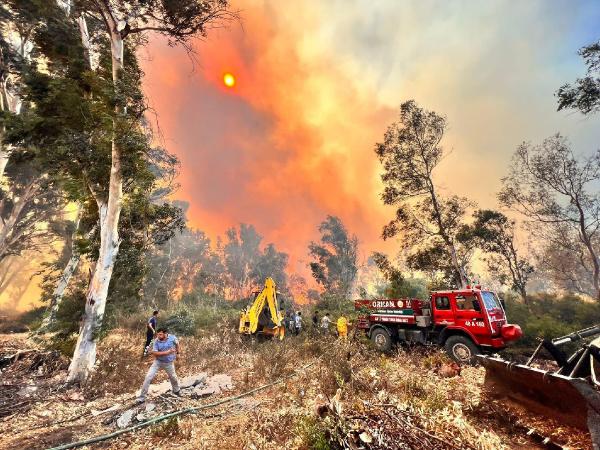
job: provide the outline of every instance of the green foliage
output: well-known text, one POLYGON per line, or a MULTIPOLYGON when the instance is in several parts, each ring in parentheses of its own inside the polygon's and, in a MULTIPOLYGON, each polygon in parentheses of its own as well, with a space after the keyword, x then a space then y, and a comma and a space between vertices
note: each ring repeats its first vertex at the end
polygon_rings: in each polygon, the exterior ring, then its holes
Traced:
POLYGON ((331 447, 329 443, 327 428, 324 423, 313 417, 307 416, 302 416, 296 425, 296 434, 301 437, 303 445, 307 448, 313 450, 331 450, 331 447))
POLYGON ((161 326, 164 326, 172 333, 184 336, 190 336, 195 334, 196 328, 194 317, 192 313, 187 309, 182 308, 170 314, 162 324, 161 326))
POLYGON ((405 278, 400 269, 394 266, 389 260, 387 256, 382 253, 375 252, 372 256, 373 260, 378 268, 386 278, 389 284, 380 293, 380 295, 387 298, 416 298, 427 299, 430 295, 427 287, 427 283, 424 279, 412 278, 405 278))
POLYGON ((328 216, 319 226, 321 237, 321 243, 310 242, 309 247, 309 253, 313 260, 309 265, 313 276, 318 283, 323 286, 328 294, 340 296, 348 296, 357 272, 357 262, 358 238, 354 235, 350 236, 348 231, 338 217, 328 216))
POLYGON ((485 259, 489 273, 501 283, 519 293, 524 300, 526 300, 526 290, 527 282, 534 269, 529 262, 518 254, 515 241, 515 223, 499 211, 489 210, 478 210, 473 213, 474 222, 469 225, 464 225, 458 235, 459 240, 465 242, 472 242, 485 253, 485 259))
POLYGON ((288 255, 282 252, 278 252, 273 244, 268 244, 262 251, 260 247, 263 237, 257 232, 254 226, 242 223, 238 228, 229 228, 226 233, 226 242, 223 248, 223 263, 226 267, 230 283, 236 292, 238 298, 248 293, 251 288, 263 285, 267 276, 273 277, 279 291, 287 291, 287 275, 285 271, 288 260, 288 255))
POLYGON ((159 317, 159 327, 164 326, 168 328, 170 332, 183 336, 190 336, 195 335, 203 331, 213 329, 220 323, 227 320, 234 328, 239 318, 239 309, 235 309, 232 305, 220 298, 214 305, 209 304, 206 297, 199 300, 192 294, 187 294, 173 311, 162 311, 163 319, 159 317))
POLYGON ((579 54, 584 60, 587 70, 587 74, 582 78, 578 78, 573 85, 567 84, 560 87, 556 94, 558 101, 558 110, 569 109, 579 110, 584 115, 592 114, 600 111, 600 41, 588 45, 583 47, 579 50, 579 54))
POLYGON ((469 259, 471 250, 470 246, 457 240, 457 234, 463 222, 466 211, 472 204, 468 199, 456 196, 443 197, 439 194, 433 179, 433 171, 445 155, 441 142, 447 127, 446 118, 434 112, 423 109, 414 100, 401 103, 399 120, 388 127, 385 133, 383 142, 377 143, 375 151, 383 167, 382 180, 385 186, 382 198, 385 205, 391 205, 397 207, 395 217, 384 227, 382 237, 386 239, 401 235, 403 247, 411 252, 407 261, 410 268, 428 273, 433 276, 441 271, 450 284, 459 286, 466 277, 465 268, 469 259))
POLYGON ((73 334, 69 335, 60 334, 59 336, 54 336, 51 340, 47 342, 45 347, 49 350, 56 350, 60 352, 63 356, 70 358, 73 354, 76 346, 77 340, 77 335, 73 334))
POLYGON ((555 338, 593 325, 600 324, 600 305, 595 302, 590 302, 573 295, 567 295, 560 297, 549 294, 538 294, 528 297, 527 305, 517 301, 513 298, 506 299, 506 305, 509 322, 518 324, 522 327, 524 335, 522 339, 515 344, 517 348, 530 351, 537 346, 538 338, 555 338))
MULTIPOLYGON (((351 315, 355 315, 354 302, 346 296, 342 296, 335 293, 324 292, 314 306, 315 310, 328 312, 332 315, 332 319, 341 314, 351 315)), ((304 319, 308 321, 308 318, 304 319)))
POLYGON ((273 243, 267 245, 255 264, 251 274, 251 276, 255 283, 260 286, 263 285, 267 277, 272 277, 277 285, 278 290, 283 292, 287 290, 287 275, 285 271, 288 263, 288 256, 286 253, 277 251, 273 243))
POLYGON ((64 296, 56 314, 56 320, 50 331, 57 332, 57 336, 65 336, 79 331, 80 321, 84 313, 85 305, 85 290, 74 290, 64 296))

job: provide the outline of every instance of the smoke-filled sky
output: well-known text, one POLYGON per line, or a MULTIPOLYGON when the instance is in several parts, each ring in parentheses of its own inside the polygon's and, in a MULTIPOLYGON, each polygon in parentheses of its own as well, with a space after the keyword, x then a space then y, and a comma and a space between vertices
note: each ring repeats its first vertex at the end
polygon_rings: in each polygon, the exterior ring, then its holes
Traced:
POLYGON ((196 44, 196 64, 181 50, 154 39, 143 53, 146 92, 156 112, 165 144, 182 162, 178 197, 190 202, 190 225, 207 231, 213 238, 239 222, 253 223, 266 239, 292 255, 294 271, 305 265, 307 241, 317 238, 317 227, 327 214, 339 215, 350 230, 358 235, 364 256, 377 248, 392 252, 395 246, 380 241, 381 228, 394 214, 380 202, 379 164, 372 149, 396 116, 399 103, 409 99, 447 116, 450 126, 443 145, 451 152, 440 167, 436 177, 445 191, 467 196, 485 207, 497 207, 495 196, 514 148, 524 140, 537 142, 559 130, 568 136, 581 153, 596 149, 600 140, 598 118, 584 118, 574 113, 556 112, 554 93, 558 87, 584 73, 584 64, 577 54, 578 48, 600 38, 600 3, 589 1, 499 1, 295 0, 248 0, 234 2, 242 21, 212 32, 206 41, 196 44), (229 71, 237 78, 234 88, 224 87, 222 78, 229 71))

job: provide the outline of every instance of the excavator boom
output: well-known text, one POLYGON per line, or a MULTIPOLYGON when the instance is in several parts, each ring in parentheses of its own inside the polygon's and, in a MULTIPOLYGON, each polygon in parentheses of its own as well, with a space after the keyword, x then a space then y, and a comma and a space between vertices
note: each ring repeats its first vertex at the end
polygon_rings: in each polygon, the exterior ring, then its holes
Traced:
POLYGON ((280 310, 277 298, 276 285, 272 278, 268 277, 262 290, 255 298, 252 304, 241 312, 240 316, 239 331, 242 334, 252 335, 259 334, 278 337, 279 339, 283 339, 285 331, 283 324, 283 315, 280 310))

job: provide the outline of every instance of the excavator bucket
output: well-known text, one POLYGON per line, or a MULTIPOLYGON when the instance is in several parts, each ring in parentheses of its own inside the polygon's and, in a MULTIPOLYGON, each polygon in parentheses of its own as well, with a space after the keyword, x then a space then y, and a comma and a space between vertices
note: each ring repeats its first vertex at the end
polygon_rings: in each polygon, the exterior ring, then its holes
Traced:
POLYGON ((588 410, 596 405, 598 414, 600 414, 600 394, 584 379, 571 377, 531 367, 521 364, 515 364, 503 359, 479 355, 479 360, 486 370, 485 381, 485 387, 489 394, 497 398, 507 398, 530 411, 556 420, 560 423, 587 430, 588 426, 588 410))
POLYGON ((478 355, 479 360, 486 370, 485 385, 488 395, 497 398, 507 399, 532 412, 556 420, 558 423, 589 431, 596 450, 600 448, 600 338, 585 345, 568 357, 559 349, 560 345, 600 333, 600 327, 593 327, 552 341, 543 340, 526 364, 517 364, 497 357, 478 355), (531 367, 533 361, 544 347, 555 359, 559 368, 554 371, 531 367))

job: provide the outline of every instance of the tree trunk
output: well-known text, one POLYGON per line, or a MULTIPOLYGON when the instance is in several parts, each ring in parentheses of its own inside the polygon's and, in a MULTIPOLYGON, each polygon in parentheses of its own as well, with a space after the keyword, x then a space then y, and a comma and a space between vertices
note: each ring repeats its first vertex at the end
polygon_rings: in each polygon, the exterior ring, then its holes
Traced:
POLYGON ((56 314, 62 302, 65 290, 68 286, 71 279, 75 272, 80 261, 80 255, 73 246, 72 254, 66 266, 65 267, 54 291, 52 297, 49 307, 49 312, 42 322, 41 329, 45 330, 55 323, 56 318, 56 314))
POLYGON ((18 237, 13 234, 13 231, 18 222, 21 218, 21 214, 29 202, 33 200, 40 188, 39 178, 34 178, 26 185, 22 193, 19 195, 13 192, 13 199, 17 198, 13 206, 9 216, 5 220, 0 218, 0 260, 10 254, 10 248, 14 238, 18 237))
MULTIPOLYGON (((81 257, 77 249, 76 238, 79 228, 80 217, 78 212, 75 228, 71 241, 71 256, 65 267, 53 293, 49 307, 49 313, 44 319, 41 326, 41 330, 45 330, 52 325, 53 325, 56 319, 56 314, 62 302, 65 291, 69 284, 71 279, 75 273, 79 264, 81 257)), ((96 229, 96 225, 85 235, 88 239, 93 235, 96 229)))
POLYGON ((442 221, 441 209, 438 200, 431 174, 430 173, 427 182, 428 188, 432 202, 433 207, 438 228, 438 233, 447 245, 451 257, 452 263, 458 275, 461 288, 466 288, 468 281, 463 268, 458 259, 455 245, 450 238, 442 221))
POLYGON ((593 267, 592 281, 595 292, 596 300, 600 302, 600 262, 595 250, 594 245, 587 230, 585 214, 578 195, 574 196, 575 204, 578 209, 579 215, 579 235, 581 240, 586 247, 592 261, 593 267))
POLYGON ((119 248, 118 231, 117 227, 120 210, 120 205, 115 209, 113 200, 113 207, 99 203, 100 219, 100 248, 99 257, 96 263, 86 298, 85 311, 72 361, 69 370, 67 381, 82 383, 86 381, 95 363, 96 353, 96 339, 102 323, 110 281, 119 248))
MULTIPOLYGON (((69 370, 67 381, 85 383, 95 363, 97 335, 102 323, 110 281, 119 248, 118 224, 122 205, 122 187, 121 150, 116 142, 116 136, 117 116, 123 115, 122 107, 116 106, 113 121, 110 182, 107 202, 97 197, 100 219, 100 250, 99 255, 88 291, 85 308, 85 312, 73 357, 69 370)), ((111 40, 113 86, 117 90, 120 75, 123 65, 124 43, 111 11, 105 6, 102 12, 106 21, 111 40)))
POLYGON ((78 17, 77 21, 80 32, 82 44, 84 49, 84 56, 90 70, 94 70, 94 68, 91 50, 90 38, 86 20, 84 15, 78 17))
MULTIPOLYGON (((6 71, 6 75, 0 81, 0 93, 1 97, 0 106, 3 111, 8 111, 16 115, 20 114, 22 106, 22 100, 17 91, 14 87, 17 82, 16 76, 13 75, 6 71)), ((26 37, 17 34, 12 39, 8 39, 8 45, 12 47, 26 62, 29 58, 33 45, 28 41, 26 37)), ((2 181, 11 150, 10 146, 5 146, 0 143, 0 181, 2 181)), ((4 55, 0 55, 1 59, 0 64, 5 64, 4 55)), ((0 141, 5 130, 4 129, 0 130, 0 141)))

